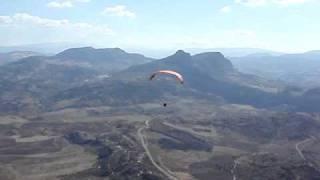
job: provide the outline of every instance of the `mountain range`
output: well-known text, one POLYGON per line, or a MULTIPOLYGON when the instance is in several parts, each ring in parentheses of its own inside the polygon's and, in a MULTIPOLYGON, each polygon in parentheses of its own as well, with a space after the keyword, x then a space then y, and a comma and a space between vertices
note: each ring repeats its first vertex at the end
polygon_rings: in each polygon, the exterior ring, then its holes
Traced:
MULTIPOLYGON (((178 90, 187 94, 197 94, 200 96, 217 97, 228 103, 245 104, 261 107, 273 108, 272 107, 284 106, 290 109, 295 109, 305 105, 301 103, 307 99, 303 95, 309 96, 309 91, 304 94, 304 90, 297 87, 287 86, 277 81, 272 81, 256 76, 242 73, 235 69, 230 61, 218 52, 211 52, 192 55, 181 50, 166 58, 157 60, 138 54, 128 53, 118 48, 104 49, 96 49, 89 47, 69 49, 52 56, 34 56, 22 59, 18 61, 4 65, 0 67, 1 78, 2 84, 10 84, 3 93, 14 93, 20 95, 29 92, 37 98, 43 97, 41 101, 54 101, 45 99, 54 97, 62 101, 72 98, 78 106, 84 103, 80 100, 88 96, 85 104, 88 104, 92 100, 96 98, 105 103, 115 102, 113 103, 127 102, 145 99, 141 96, 159 98, 153 94, 159 89, 172 88, 166 93, 174 93, 179 96, 184 94, 179 94, 178 90), (186 82, 182 88, 166 81, 157 84, 153 84, 147 81, 149 74, 160 69, 169 69, 177 71, 183 74, 186 82), (151 90, 151 86, 157 86, 157 88, 151 90), (11 86, 15 89, 8 90, 11 86), (74 98, 80 98, 77 102, 74 98), (15 91, 21 91, 21 94, 15 91)), ((5 103, 8 108, 3 108, 6 112, 9 107, 6 104, 17 103, 3 94, 2 104, 5 103)))
MULTIPOLYGON (((287 84, 280 81, 241 72, 229 59, 219 52, 207 52, 193 55, 182 50, 162 59, 149 58, 140 54, 130 53, 118 48, 97 49, 90 47, 68 49, 53 56, 37 55, 27 57, 0 65, 0 154, 0 179, 107 179, 195 179, 206 180, 215 177, 222 180, 235 179, 320 179, 319 131, 320 127, 319 117, 320 92, 319 88, 305 89, 287 84), (149 76, 154 72, 161 69, 170 69, 182 74, 186 82, 182 85, 173 78, 161 76, 150 81, 149 76), (163 102, 168 107, 162 107, 163 102)), ((318 52, 312 52, 311 57, 315 56, 318 52)), ((256 58, 262 56, 252 55, 256 58)))
MULTIPOLYGON (((131 54, 117 48, 113 49, 97 49, 86 47, 66 50, 54 56, 37 56, 21 59, 20 61, 5 65, 0 68, 2 75, 3 82, 15 83, 25 86, 31 86, 34 88, 25 87, 25 92, 32 91, 38 88, 42 88, 38 92, 56 92, 58 95, 68 93, 59 91, 68 89, 73 93, 69 97, 74 96, 80 88, 86 89, 84 94, 79 94, 79 97, 89 96, 101 88, 106 92, 108 87, 110 91, 119 91, 113 85, 118 86, 121 81, 124 89, 129 89, 124 86, 132 84, 131 90, 138 84, 141 84, 141 88, 149 89, 150 83, 145 81, 151 73, 160 69, 170 69, 175 70, 183 74, 186 80, 184 87, 184 91, 206 93, 221 97, 229 102, 248 103, 258 102, 257 96, 274 96, 276 92, 280 91, 283 87, 276 83, 240 73, 234 69, 230 61, 225 58, 221 53, 204 53, 192 56, 184 51, 180 50, 173 55, 163 59, 157 60, 151 59, 138 54, 131 54), (77 90, 69 89, 75 87, 77 90), (91 90, 87 88, 95 87, 91 90), (101 79, 98 77, 105 77, 101 79)), ((122 101, 126 93, 118 92, 119 97, 112 97, 122 101)), ((136 90, 134 95, 125 98, 129 99, 139 95, 147 95, 136 90)), ((107 94, 100 92, 102 96, 109 96, 107 94)), ((154 93, 150 89, 149 93, 154 93)))
POLYGON ((266 54, 257 56, 258 55, 252 55, 241 57, 231 57, 230 60, 232 61, 236 68, 243 72, 256 75, 262 77, 275 80, 279 80, 291 85, 299 86, 306 89, 320 86, 318 79, 319 75, 320 61, 320 51, 311 51, 306 53, 294 54, 274 55, 270 55, 266 54))

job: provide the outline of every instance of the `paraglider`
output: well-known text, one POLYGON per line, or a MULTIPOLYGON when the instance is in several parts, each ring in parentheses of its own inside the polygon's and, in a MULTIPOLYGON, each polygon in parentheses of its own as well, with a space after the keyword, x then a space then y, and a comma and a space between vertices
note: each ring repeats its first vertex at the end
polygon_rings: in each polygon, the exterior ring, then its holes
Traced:
POLYGON ((175 71, 169 70, 159 70, 161 71, 157 71, 152 74, 149 79, 152 80, 158 75, 161 74, 165 74, 175 76, 178 81, 182 84, 184 83, 184 80, 182 75, 175 71))
MULTIPOLYGON (((169 75, 175 77, 181 85, 182 83, 183 85, 184 81, 183 76, 179 73, 175 71, 169 70, 161 70, 157 71, 151 74, 150 78, 148 79, 152 80, 157 76, 161 74, 169 75)), ((163 103, 163 107, 166 107, 167 105, 167 103, 163 103)))

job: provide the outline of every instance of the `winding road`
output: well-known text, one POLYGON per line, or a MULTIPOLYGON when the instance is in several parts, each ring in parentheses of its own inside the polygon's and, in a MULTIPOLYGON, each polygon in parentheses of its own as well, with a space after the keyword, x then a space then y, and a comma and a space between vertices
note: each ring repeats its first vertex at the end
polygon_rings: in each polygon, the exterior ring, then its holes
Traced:
POLYGON ((149 159, 154 166, 161 172, 170 179, 173 180, 178 180, 177 178, 173 176, 160 166, 155 162, 148 148, 148 146, 145 140, 142 132, 144 129, 148 129, 150 127, 149 124, 149 120, 145 121, 145 126, 138 129, 138 135, 140 139, 142 145, 149 159))
MULTIPOLYGON (((303 160, 307 162, 307 160, 302 152, 302 148, 301 150, 300 146, 311 141, 311 140, 315 140, 317 139, 313 136, 310 136, 310 137, 300 142, 296 143, 295 148, 299 155, 303 160)), ((309 162, 308 161, 308 165, 313 167, 313 165, 309 162)))
POLYGON ((234 162, 233 168, 231 169, 231 173, 233 176, 232 180, 233 178, 233 180, 237 180, 237 178, 235 172, 236 169, 238 164, 237 159, 235 159, 234 162))

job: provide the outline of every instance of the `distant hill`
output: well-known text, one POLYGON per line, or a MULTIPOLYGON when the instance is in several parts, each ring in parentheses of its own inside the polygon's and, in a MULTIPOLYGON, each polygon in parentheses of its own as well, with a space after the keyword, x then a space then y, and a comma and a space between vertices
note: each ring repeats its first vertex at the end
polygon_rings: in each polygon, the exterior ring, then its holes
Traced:
POLYGON ((82 48, 74 48, 66 50, 50 58, 50 60, 55 62, 73 64, 87 66, 106 73, 119 71, 129 67, 133 65, 141 64, 149 62, 153 60, 142 55, 134 53, 128 53, 123 50, 119 48, 113 48, 97 49, 90 47, 84 47, 82 48))
POLYGON ((88 83, 89 84, 93 82, 108 78, 110 73, 122 70, 132 65, 144 63, 153 60, 140 55, 127 53, 119 48, 111 49, 96 49, 87 47, 89 48, 77 48, 64 51, 54 56, 33 56, 25 58, 0 66, 0 112, 26 112, 33 113, 42 110, 46 108, 47 98, 56 94, 59 96, 60 92, 72 88, 88 83))
POLYGON ((29 57, 19 61, 0 66, 0 113, 25 113, 32 114, 40 111, 46 109, 46 98, 63 90, 85 83, 85 80, 95 78, 97 74, 94 70, 77 66, 71 66, 59 64, 53 64, 43 61, 44 57, 38 56, 40 57, 29 57))
MULTIPOLYGON (((212 81, 211 86, 215 86, 214 82, 219 83, 221 82, 226 83, 237 84, 240 86, 245 86, 250 87, 264 91, 272 91, 271 88, 281 88, 276 83, 269 81, 268 82, 262 79, 258 79, 253 76, 248 75, 240 73, 235 69, 230 61, 224 57, 221 53, 217 52, 213 52, 203 53, 192 56, 188 53, 180 50, 175 53, 175 54, 163 59, 137 66, 134 66, 120 73, 122 75, 127 74, 133 74, 129 77, 146 77, 154 71, 161 69, 170 69, 175 70, 184 74, 188 86, 188 83, 203 83, 203 86, 208 86, 207 81, 212 81)), ((192 88, 200 88, 199 86, 195 86, 192 88)))
POLYGON ((192 54, 196 54, 206 52, 220 52, 226 56, 227 57, 241 57, 255 54, 256 55, 264 55, 262 54, 269 55, 281 55, 285 53, 269 50, 256 48, 208 48, 204 49, 200 48, 189 48, 185 50, 192 53, 192 54))
POLYGON ((236 57, 230 58, 236 68, 243 72, 252 74, 269 79, 280 80, 288 83, 288 84, 301 86, 303 88, 310 88, 320 86, 319 76, 320 76, 320 51, 311 51, 306 53, 296 54, 288 54, 277 56, 265 55, 261 56, 257 56, 251 55, 243 57, 236 57))
POLYGON ((142 55, 134 53, 129 53, 119 48, 111 48, 97 49, 90 47, 83 47, 81 48, 73 48, 65 50, 55 55, 51 56, 45 56, 38 53, 26 51, 20 51, 0 54, 0 65, 3 64, 16 61, 17 60, 32 56, 37 56, 36 59, 40 59, 54 64, 75 65, 90 68, 98 71, 101 73, 107 73, 116 72, 120 70, 123 70, 133 65, 143 64, 155 60, 142 55))
MULTIPOLYGON (((262 54, 269 55, 281 55, 285 53, 270 50, 255 48, 184 48, 183 50, 192 54, 198 54, 208 52, 218 52, 222 53, 225 57, 229 58, 230 57, 241 57, 254 54, 259 55, 264 55, 262 54)), ((138 52, 142 54, 146 55, 150 57, 157 58, 157 59, 166 57, 172 54, 177 50, 175 49, 169 48, 165 49, 161 49, 143 48, 127 48, 131 51, 134 52, 138 52)))
POLYGON ((1 46, 0 49, 0 53, 6 53, 14 51, 32 51, 39 52, 43 54, 53 55, 67 49, 77 47, 81 47, 86 46, 81 43, 75 43, 62 42, 58 43, 47 43, 31 44, 27 44, 11 46, 1 46))
POLYGON ((12 52, 4 53, 0 53, 0 65, 1 65, 12 62, 16 61, 20 59, 32 56, 37 56, 41 55, 40 53, 29 51, 14 51, 12 52))

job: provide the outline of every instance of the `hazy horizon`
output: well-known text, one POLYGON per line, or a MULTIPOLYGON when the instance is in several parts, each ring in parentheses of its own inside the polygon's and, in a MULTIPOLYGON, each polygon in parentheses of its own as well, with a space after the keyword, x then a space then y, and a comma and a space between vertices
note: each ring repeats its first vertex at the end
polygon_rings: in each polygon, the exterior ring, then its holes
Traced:
POLYGON ((182 50, 189 53, 193 55, 206 52, 220 52, 228 57, 240 57, 250 55, 261 54, 272 55, 276 56, 286 54, 301 54, 310 52, 315 51, 320 51, 319 49, 315 49, 304 51, 303 50, 299 51, 278 51, 270 49, 266 49, 251 47, 221 47, 203 48, 199 47, 179 48, 148 48, 130 47, 112 46, 104 45, 106 46, 101 45, 81 43, 71 42, 50 42, 46 43, 24 44, 20 44, 9 46, 0 46, 0 53, 8 53, 18 51, 32 51, 49 55, 52 54, 56 54, 71 48, 78 48, 91 47, 96 49, 115 48, 119 48, 127 52, 132 53, 137 53, 153 58, 164 58, 173 54, 178 50, 182 50))

